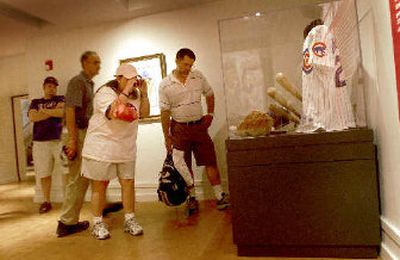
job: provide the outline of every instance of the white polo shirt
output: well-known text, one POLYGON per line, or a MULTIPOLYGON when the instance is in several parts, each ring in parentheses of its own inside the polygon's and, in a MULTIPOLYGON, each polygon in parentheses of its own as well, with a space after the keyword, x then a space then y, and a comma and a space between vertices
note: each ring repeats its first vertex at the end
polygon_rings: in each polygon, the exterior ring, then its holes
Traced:
POLYGON ((184 85, 172 73, 162 80, 159 90, 160 106, 160 110, 163 111, 167 110, 171 111, 173 119, 178 122, 187 122, 199 120, 203 115, 203 111, 201 101, 201 95, 210 96, 214 94, 210 85, 200 71, 195 70, 190 72, 184 85))

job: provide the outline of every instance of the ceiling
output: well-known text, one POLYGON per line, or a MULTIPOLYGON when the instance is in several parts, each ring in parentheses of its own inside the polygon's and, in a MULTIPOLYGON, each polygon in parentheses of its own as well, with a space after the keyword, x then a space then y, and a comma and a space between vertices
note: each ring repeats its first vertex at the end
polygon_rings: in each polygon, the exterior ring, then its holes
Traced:
POLYGON ((36 32, 48 28, 60 30, 82 27, 108 22, 134 18, 179 9, 185 8, 196 5, 200 5, 220 0, 0 0, 0 41, 7 42, 14 42, 17 44, 22 40, 27 38, 36 32))

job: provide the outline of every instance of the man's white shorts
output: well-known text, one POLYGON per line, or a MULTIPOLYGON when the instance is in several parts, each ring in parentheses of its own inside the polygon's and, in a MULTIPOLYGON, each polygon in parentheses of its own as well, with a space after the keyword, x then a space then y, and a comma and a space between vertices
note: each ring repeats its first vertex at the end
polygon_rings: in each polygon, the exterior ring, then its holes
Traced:
POLYGON ((119 163, 104 162, 86 158, 82 158, 82 168, 81 175, 89 179, 101 181, 105 181, 113 179, 117 177, 120 179, 134 179, 135 173, 135 165, 136 161, 132 161, 119 163))
POLYGON ((58 140, 52 140, 50 141, 33 141, 33 148, 32 153, 34 164, 35 173, 38 178, 42 178, 46 177, 51 176, 53 171, 55 167, 61 166, 60 153, 62 149, 62 143, 58 140))

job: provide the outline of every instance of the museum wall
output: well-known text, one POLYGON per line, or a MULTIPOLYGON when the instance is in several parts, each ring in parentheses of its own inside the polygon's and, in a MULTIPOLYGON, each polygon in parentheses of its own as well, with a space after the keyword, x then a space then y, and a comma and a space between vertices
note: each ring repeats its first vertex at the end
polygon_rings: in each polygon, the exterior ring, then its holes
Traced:
MULTIPOLYGON (((176 51, 182 47, 192 48, 197 54, 196 67, 204 72, 214 89, 217 100, 216 107, 216 119, 211 130, 212 135, 216 136, 224 123, 224 114, 222 89, 218 41, 217 18, 215 11, 207 7, 189 9, 146 17, 123 22, 113 23, 92 27, 34 37, 28 45, 27 54, 28 66, 33 69, 28 71, 30 93, 33 98, 41 95, 40 81, 47 75, 42 66, 44 60, 51 58, 54 62, 54 69, 51 74, 60 80, 60 93, 65 93, 68 80, 80 71, 79 57, 84 50, 93 50, 97 51, 102 60, 102 67, 99 75, 94 78, 96 88, 112 79, 120 59, 124 59, 157 53, 162 53, 166 55, 168 73, 175 67, 174 60, 176 51)), ((143 124, 139 125, 136 177, 137 199, 156 199, 157 177, 165 155, 161 126, 159 122, 150 124, 143 124)), ((203 177, 201 168, 196 168, 196 177, 198 185, 202 186, 203 177)), ((119 196, 119 184, 115 184, 109 192, 109 196, 119 196)), ((218 159, 223 162, 224 153, 220 151, 218 159)), ((226 181, 225 172, 222 178, 226 181)), ((199 192, 203 191, 199 187, 199 192)))
POLYGON ((375 142, 378 148, 381 208, 382 244, 381 255, 383 259, 400 259, 400 191, 399 187, 400 179, 400 166, 399 162, 400 142, 399 113, 394 66, 393 45, 390 22, 389 9, 389 1, 366 1, 359 0, 358 3, 361 44, 363 58, 364 78, 364 82, 366 89, 367 116, 368 126, 375 131, 375 142))
MULTIPOLYGON (((54 62, 54 69, 51 74, 57 77, 60 82, 59 93, 65 93, 68 80, 80 71, 79 57, 82 52, 89 49, 97 51, 102 59, 102 68, 99 75, 93 78, 97 87, 111 79, 120 59, 135 57, 157 53, 162 53, 166 55, 167 69, 168 74, 175 66, 174 60, 176 51, 182 47, 192 48, 198 55, 195 66, 205 74, 214 89, 216 100, 215 119, 210 131, 216 145, 218 161, 222 173, 223 185, 227 185, 224 141, 227 136, 227 132, 219 40, 218 21, 223 19, 260 11, 288 7, 297 1, 290 1, 283 4, 278 1, 272 1, 267 4, 262 1, 237 1, 237 5, 231 5, 229 1, 221 1, 211 4, 149 16, 122 22, 102 24, 98 26, 82 28, 63 32, 50 30, 41 33, 31 39, 27 46, 27 51, 29 86, 29 92, 32 98, 41 96, 41 80, 49 74, 43 69, 43 61, 51 58, 54 62)), ((140 124, 138 139, 138 151, 136 181, 138 199, 156 199, 154 189, 157 183, 157 176, 165 153, 160 123, 140 124)), ((200 197, 209 197, 211 190, 202 168, 195 168, 196 180, 200 197)), ((115 190, 116 197, 119 191, 115 190)))
MULTIPOLYGON (((15 150, 14 134, 11 99, 12 96, 24 94, 28 94, 28 88, 26 66, 26 58, 24 54, 19 54, 10 56, 0 59, 0 120, 1 124, 0 139, 0 184, 12 182, 18 180, 17 173, 15 150)), ((21 151, 21 156, 23 156, 21 151)))

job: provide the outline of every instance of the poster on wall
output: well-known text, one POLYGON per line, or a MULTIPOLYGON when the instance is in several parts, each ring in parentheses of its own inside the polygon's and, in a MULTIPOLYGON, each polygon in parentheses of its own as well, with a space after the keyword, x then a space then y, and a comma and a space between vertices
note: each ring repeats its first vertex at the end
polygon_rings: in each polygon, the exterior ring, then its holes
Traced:
POLYGON ((398 106, 399 104, 399 120, 400 118, 400 0, 389 0, 390 2, 391 19, 392 23, 392 31, 394 50, 395 65, 397 84, 398 106))

